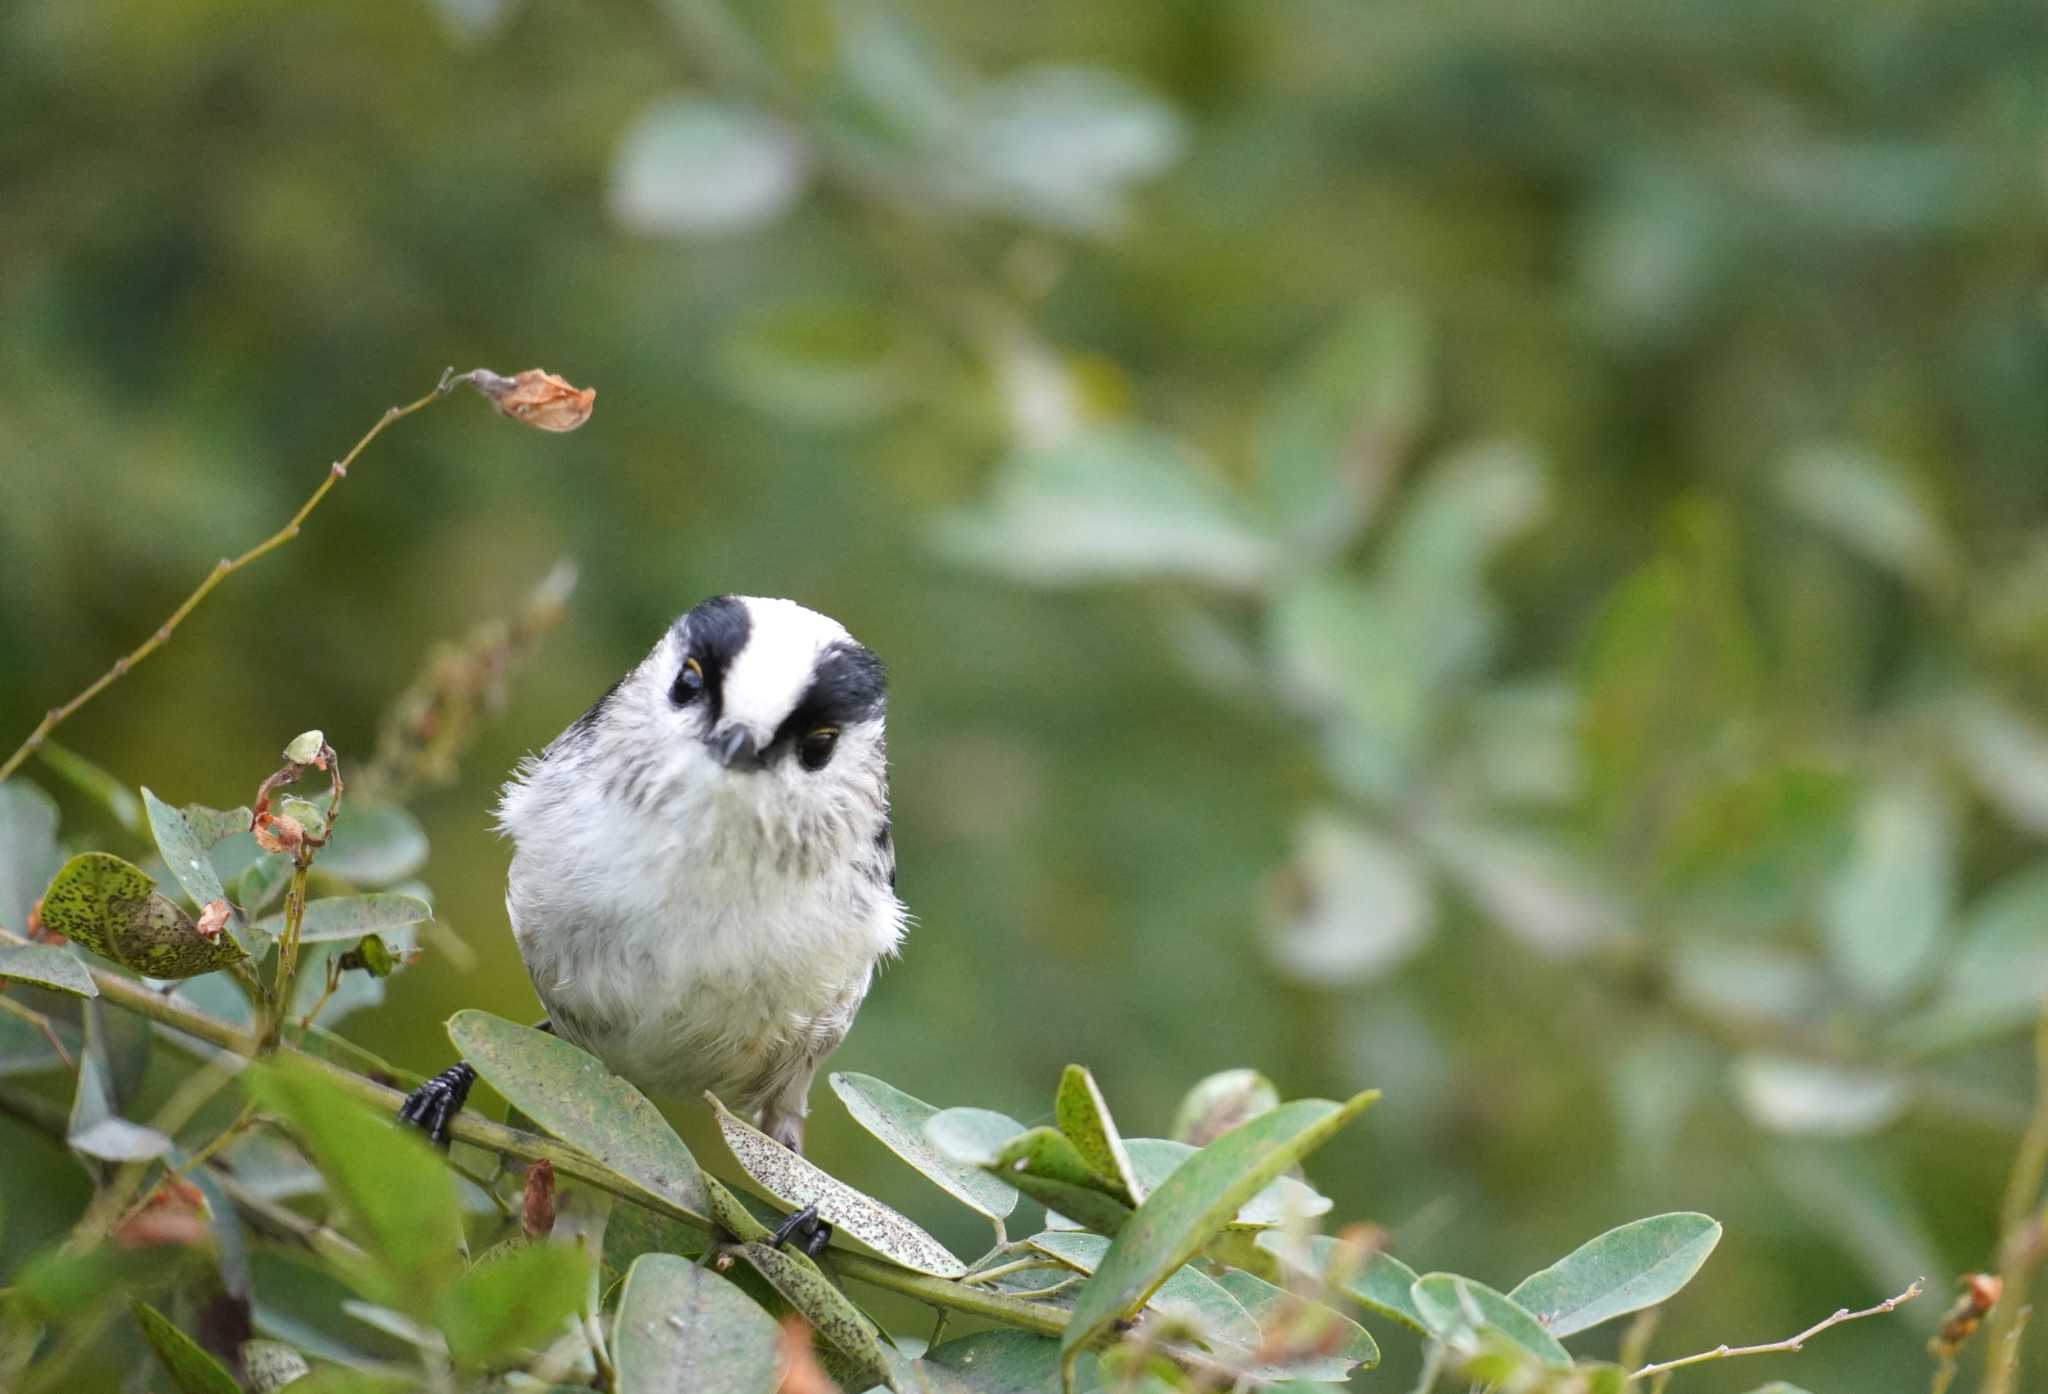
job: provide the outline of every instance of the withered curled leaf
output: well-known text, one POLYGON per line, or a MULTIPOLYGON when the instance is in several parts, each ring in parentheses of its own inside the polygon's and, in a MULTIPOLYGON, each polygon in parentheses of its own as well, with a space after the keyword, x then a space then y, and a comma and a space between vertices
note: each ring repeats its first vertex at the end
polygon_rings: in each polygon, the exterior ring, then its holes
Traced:
POLYGON ((227 900, 215 899, 204 906, 194 926, 196 933, 210 942, 218 942, 229 921, 231 912, 227 900))
POLYGON ((583 425, 593 413, 596 390, 592 388, 579 389, 558 376, 537 368, 523 371, 507 379, 482 368, 467 375, 467 380, 506 416, 540 430, 565 433, 583 425))

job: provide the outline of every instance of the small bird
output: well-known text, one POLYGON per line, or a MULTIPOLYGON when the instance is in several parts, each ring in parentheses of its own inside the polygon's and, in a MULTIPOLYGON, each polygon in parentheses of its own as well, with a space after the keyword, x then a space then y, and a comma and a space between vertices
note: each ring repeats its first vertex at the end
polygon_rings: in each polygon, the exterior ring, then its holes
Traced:
MULTIPOLYGON (((506 895, 510 924, 552 1029, 655 1098, 697 1100, 708 1089, 792 1150, 801 1151, 808 1091, 821 1062, 845 1037, 880 962, 898 951, 908 916, 896 893, 884 739, 885 679, 881 661, 834 620, 789 600, 725 595, 704 600, 672 624, 650 653, 506 783, 497 822, 515 846, 506 895)), ((399 1114, 441 1141, 475 1074, 460 1064, 417 1089, 399 1114)))

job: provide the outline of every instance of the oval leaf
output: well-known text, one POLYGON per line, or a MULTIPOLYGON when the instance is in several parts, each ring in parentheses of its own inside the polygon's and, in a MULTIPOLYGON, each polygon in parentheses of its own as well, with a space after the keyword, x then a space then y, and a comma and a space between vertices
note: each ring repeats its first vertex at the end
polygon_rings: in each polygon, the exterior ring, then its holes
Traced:
MULTIPOLYGON (((329 897, 307 903, 300 933, 301 942, 350 939, 432 920, 432 909, 426 902, 413 896, 386 892, 360 895, 329 897)), ((285 920, 281 913, 267 918, 256 927, 273 936, 282 934, 285 920)))
POLYGON ((1055 1116, 1058 1130, 1072 1143, 1088 1167, 1111 1183, 1111 1194, 1133 1206, 1143 1199, 1144 1191, 1140 1188, 1122 1139, 1092 1074, 1083 1066, 1070 1064, 1064 1070, 1056 1093, 1055 1116))
POLYGON ((955 1277, 964 1274, 967 1266, 928 1233, 891 1208, 841 1182, 729 1112, 715 1097, 708 1095, 725 1142, 742 1168, 771 1194, 794 1209, 813 1204, 821 1218, 873 1250, 916 1271, 939 1277, 955 1277))
POLYGON ((1710 1217, 1696 1212, 1675 1212, 1639 1220, 1607 1231, 1516 1286, 1507 1296, 1536 1315, 1553 1335, 1563 1337, 1667 1300, 1692 1278, 1721 1238, 1722 1226, 1710 1217))
MULTIPOLYGON (((1145 1303, 1146 1307, 1185 1323, 1204 1335, 1206 1343, 1223 1345, 1248 1354, 1260 1345, 1260 1327, 1234 1297, 1214 1279, 1190 1266, 1173 1271, 1145 1303)), ((1046 1231, 1026 1241, 1031 1248, 1078 1271, 1091 1274, 1099 1268, 1112 1241, 1100 1235, 1065 1231, 1046 1231)))
POLYGON ((94 997, 99 993, 86 966, 65 949, 54 945, 23 942, 0 942, 0 979, 23 982, 80 997, 94 997))
POLYGON ((154 1308, 137 1300, 131 1304, 131 1313, 149 1345, 181 1394, 240 1394, 239 1387, 226 1370, 207 1352, 154 1308))
MULTIPOLYGON (((166 804, 145 786, 141 791, 152 834, 168 869, 195 905, 204 906, 216 900, 226 900, 226 891, 206 849, 237 831, 247 831, 250 817, 246 809, 223 813, 194 806, 190 813, 166 804)), ((230 917, 230 931, 238 937, 242 927, 238 917, 230 917)))
POLYGON ((56 834, 59 818, 56 804, 41 789, 18 778, 0 784, 0 927, 20 933, 26 930, 30 909, 61 862, 56 834))
POLYGON ((874 1329, 853 1304, 816 1267, 803 1260, 757 1241, 738 1246, 739 1252, 774 1289, 812 1324, 814 1330, 839 1352, 864 1382, 859 1388, 890 1382, 891 1366, 874 1329))
POLYGON ((1425 1319, 1432 1334, 1449 1341, 1491 1337, 1503 1340, 1552 1369, 1568 1369, 1571 1357, 1551 1333, 1530 1312, 1506 1296, 1474 1280, 1447 1273, 1434 1273, 1421 1276, 1410 1290, 1414 1305, 1425 1319))
POLYGON ((371 1111, 330 1080, 322 1067, 300 1057, 281 1055, 243 1071, 244 1088, 254 1102, 281 1117, 326 1180, 327 1188, 349 1217, 349 1227, 380 1263, 370 1294, 413 1311, 432 1311, 432 1298, 459 1272, 460 1211, 451 1174, 419 1134, 371 1111))
MULTIPOLYGON (((1254 1230, 1270 1229, 1297 1219, 1318 1217, 1332 1209, 1332 1201, 1301 1180, 1284 1174, 1251 1198, 1229 1222, 1228 1228, 1254 1230)), ((1199 1149, 1191 1145, 1163 1139, 1133 1139, 1126 1145, 1140 1185, 1148 1195, 1199 1149)))
MULTIPOLYGON (((989 1218, 999 1220, 1013 1212, 1020 1196, 1013 1187, 975 1166, 959 1164, 941 1152, 926 1134, 926 1125, 941 1111, 869 1075, 843 1072, 830 1075, 830 1085, 857 1122, 903 1160, 956 1199, 989 1218)), ((0 959, 0 974, 4 974, 4 959, 0 959)))
POLYGON ((446 1339, 452 1357, 473 1366, 508 1352, 541 1346, 560 1333, 565 1323, 580 1310, 591 1273, 586 1256, 562 1242, 520 1243, 499 1257, 485 1256, 448 1290, 438 1306, 436 1323, 446 1339))
POLYGON ((1063 1358, 1069 1361, 1119 1319, 1130 1314, 1225 1225, 1244 1203, 1379 1097, 1370 1090, 1342 1104, 1312 1099, 1289 1102, 1224 1134, 1177 1168, 1162 1186, 1151 1194, 1122 1228, 1096 1274, 1081 1288, 1063 1339, 1063 1358))
POLYGON ((1243 1270, 1230 1267, 1216 1279, 1252 1317, 1261 1334, 1257 1350, 1268 1357, 1249 1371, 1258 1378, 1344 1381, 1352 1367, 1376 1367, 1380 1352, 1372 1336, 1356 1323, 1320 1303, 1310 1301, 1243 1270))
POLYGON ((768 112, 735 103, 671 96, 654 102, 625 134, 613 165, 610 198, 613 214, 632 231, 655 235, 703 236, 743 231, 769 224, 796 203, 808 180, 810 154, 800 135, 768 112))
POLYGON ((772 1394, 779 1383, 776 1322, 732 1283, 679 1256, 657 1253, 640 1256, 629 1269, 619 1301, 612 1348, 621 1394, 772 1394))
POLYGON ((1383 1252, 1371 1252, 1350 1275, 1339 1277, 1333 1271, 1337 1264, 1340 1241, 1330 1236, 1309 1236, 1305 1250, 1282 1233, 1269 1233, 1258 1236, 1258 1246, 1277 1256, 1284 1265, 1316 1282, 1333 1282, 1347 1296, 1369 1310, 1427 1336, 1430 1328, 1413 1300, 1412 1289, 1419 1276, 1410 1266, 1383 1252))
POLYGON ((136 866, 110 854, 90 851, 73 858, 61 868, 43 895, 42 923, 105 958, 150 977, 168 979, 191 977, 226 968, 247 956, 227 935, 211 940, 199 933, 191 917, 180 907, 155 891, 152 880, 136 866))
POLYGON ((460 1054, 507 1100, 547 1131, 579 1148, 620 1177, 678 1207, 709 1229, 711 1202, 694 1157, 646 1097, 588 1053, 562 1038, 476 1010, 463 1010, 450 1019, 447 1032, 460 1054))
POLYGON ((1280 1099, 1271 1081, 1253 1069, 1241 1068, 1217 1072, 1198 1082, 1182 1100, 1169 1131, 1172 1140, 1197 1148, 1248 1119, 1278 1106, 1280 1099))

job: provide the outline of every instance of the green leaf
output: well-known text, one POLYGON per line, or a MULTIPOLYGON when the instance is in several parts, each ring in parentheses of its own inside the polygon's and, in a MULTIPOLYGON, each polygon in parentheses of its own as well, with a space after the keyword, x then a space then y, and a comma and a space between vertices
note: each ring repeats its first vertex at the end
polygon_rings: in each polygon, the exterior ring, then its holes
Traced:
POLYGON ((580 1310, 590 1276, 589 1258, 564 1243, 541 1241, 519 1244, 500 1258, 481 1260, 451 1286, 440 1301, 436 1322, 456 1360, 473 1366, 519 1350, 539 1348, 561 1333, 562 1325, 580 1310))
POLYGON ((226 968, 247 957, 229 934, 212 941, 199 934, 190 914, 155 890, 154 883, 139 868, 111 854, 89 851, 64 864, 43 895, 42 923, 103 957, 147 976, 162 979, 186 978, 226 968))
POLYGON ((1351 580, 1317 575, 1285 589, 1267 611, 1265 637, 1272 677, 1282 697, 1322 726, 1327 763, 1346 786, 1375 799, 1397 795, 1412 776, 1435 712, 1429 681, 1402 618, 1379 590, 1351 580))
POLYGON ((1360 985, 1387 976, 1425 946, 1437 922, 1437 895, 1425 868, 1413 853, 1351 815, 1327 810, 1307 814, 1295 832, 1295 854, 1277 879, 1283 891, 1274 897, 1275 913, 1265 918, 1263 941, 1270 961, 1295 981, 1323 990, 1360 985))
POLYGON ((86 966, 67 950, 55 945, 35 943, 12 943, 0 941, 0 979, 23 982, 80 997, 95 997, 98 991, 86 966))
POLYGON ((1014 1187, 978 1167, 956 1163, 941 1152, 926 1134, 926 1124, 941 1111, 876 1078, 862 1074, 841 1072, 830 1075, 830 1085, 856 1121, 889 1149, 939 1187, 983 1215, 999 1220, 1013 1212, 1020 1196, 1014 1187))
POLYGON ((418 1394, 422 1387, 416 1379, 409 1375, 375 1372, 340 1366, 328 1366, 314 1371, 289 1385, 290 1394, 418 1394))
POLYGON ((317 759, 326 743, 323 731, 313 729, 302 733, 291 741, 283 751, 283 758, 288 762, 304 765, 310 765, 317 759))
MULTIPOLYGON (((301 929, 301 942, 351 939, 431 920, 433 912, 427 902, 412 896, 386 892, 324 898, 307 903, 301 929)), ((264 919, 256 928, 272 936, 282 935, 285 920, 281 913, 264 919)))
POLYGON ((743 1169, 771 1194, 794 1210, 810 1204, 841 1233, 915 1271, 939 1277, 956 1277, 966 1273, 966 1265, 928 1233, 891 1208, 841 1182, 729 1112, 715 1096, 708 1096, 725 1142, 743 1169))
POLYGON ((118 826, 129 833, 141 836, 145 815, 139 798, 126 784, 98 765, 64 746, 46 739, 36 752, 43 764, 108 813, 118 826))
POLYGON ((1736 1060, 1730 1071, 1737 1100, 1751 1119, 1762 1127, 1781 1133, 1831 1137, 1854 1137, 1874 1132, 1896 1121, 1910 1100, 1909 1088, 1903 1080, 1888 1073, 1826 1062, 1752 1051, 1736 1060))
POLYGON ((1369 1090, 1341 1104, 1311 1099, 1286 1103, 1227 1132, 1180 1166, 1138 1209, 1120 1231, 1097 1273, 1081 1287, 1062 1342, 1067 1363, 1117 1321, 1135 1311, 1165 1280, 1228 1223, 1246 1201, 1333 1134, 1379 1096, 1369 1090))
POLYGON ((1036 1394, 1059 1387, 1060 1344, 1057 1338, 1019 1330, 996 1328, 949 1340, 930 1349, 916 1365, 934 1394, 1036 1394))
POLYGON ((1878 1002, 1892 1001, 1921 983, 1947 922, 1953 898, 1958 837, 1953 806, 1932 777, 1908 774, 1884 779, 1866 793, 1857 812, 1853 841, 1847 857, 1831 879, 1821 905, 1821 926, 1833 963, 1855 988, 1878 1002))
POLYGON ((481 1011, 463 1010, 451 1017, 447 1032, 460 1054, 497 1090, 544 1129, 584 1151, 620 1177, 710 1225, 711 1202, 694 1157, 646 1097, 588 1053, 557 1036, 515 1024, 481 1011))
POLYGON ((787 1300, 869 1385, 890 1383, 892 1366, 873 1327, 845 1295, 811 1263, 760 1242, 749 1242, 736 1247, 743 1258, 787 1300))
POLYGON ((403 808, 387 804, 364 804, 351 799, 335 826, 330 842, 318 852, 318 866, 325 875, 359 886, 374 887, 392 884, 414 874, 424 864, 429 849, 425 833, 415 818, 403 808))
POLYGON ((1289 533, 1317 551, 1342 544, 1368 521, 1393 480, 1431 407, 1431 351, 1429 326, 1419 307, 1405 300, 1380 299, 1361 306, 1288 371, 1269 398, 1254 426, 1254 449, 1261 491, 1272 514, 1289 533))
POLYGON ((1065 230, 1109 232, 1125 224, 1128 186, 1165 172, 1178 158, 1186 140, 1182 123, 1175 110, 1115 71, 1062 64, 1029 68, 978 85, 965 118, 949 135, 954 156, 949 173, 972 203, 1065 230))
MULTIPOLYGON (((1170 1273, 1143 1305, 1201 1332, 1205 1344, 1225 1346, 1247 1354, 1259 1347, 1260 1331, 1257 1323, 1229 1291, 1212 1278, 1192 1267, 1184 1266, 1170 1273)), ((1026 1241, 1031 1248, 1080 1272, 1092 1274, 1098 1270, 1112 1241, 1100 1235, 1067 1231, 1046 1231, 1026 1241)))
POLYGON ((743 232, 770 224, 796 204, 808 182, 811 156, 800 134, 770 113, 742 103, 671 95, 652 102, 625 133, 613 162, 609 199, 612 214, 630 230, 647 235, 701 237, 743 232))
POLYGON ((1412 1289, 1419 1275, 1409 1266, 1390 1255, 1376 1251, 1367 1255, 1354 1272, 1340 1279, 1333 1271, 1339 1256, 1340 1241, 1330 1236, 1308 1236, 1306 1250, 1279 1231, 1260 1234, 1257 1246, 1279 1257, 1283 1264, 1315 1282, 1334 1282, 1344 1294, 1369 1310, 1426 1335, 1430 1328, 1413 1300, 1412 1289))
POLYGON ((1751 1394, 1809 1394, 1804 1388, 1781 1380, 1771 1382, 1765 1385, 1757 1387, 1751 1394))
POLYGON ((287 887, 293 868, 292 858, 284 855, 259 853, 237 876, 230 888, 230 898, 241 910, 245 917, 262 914, 287 887))
POLYGON ((1953 952, 1941 991, 1931 1005, 1900 1028, 1900 1040, 1917 1050, 1954 1048, 2022 1027, 2036 1019, 2048 997, 2048 936, 2041 929, 2048 921, 2048 863, 2037 863, 2001 881, 1970 907, 1963 926, 1960 948, 1953 952))
POLYGON ((87 1047, 78 1058, 78 1074, 67 1130, 67 1145, 77 1152, 108 1162, 142 1161, 162 1156, 172 1148, 172 1139, 155 1129, 136 1124, 120 1116, 119 1100, 106 1050, 92 1050, 90 1034, 87 1047))
POLYGON ((627 1274, 618 1303, 612 1350, 617 1369, 619 1394, 775 1394, 779 1381, 776 1322, 729 1281, 683 1258, 668 1254, 647 1254, 635 1260, 627 1274))
POLYGON ((1270 1359, 1251 1368, 1256 1377, 1343 1381, 1354 1366, 1375 1367, 1381 1357, 1376 1342, 1361 1326, 1320 1303, 1310 1301, 1242 1269, 1228 1268, 1216 1279, 1252 1318, 1259 1330, 1258 1352, 1293 1352, 1293 1358, 1270 1359))
POLYGON ((240 1394, 239 1386, 222 1365, 153 1307, 136 1300, 129 1305, 131 1313, 147 1342, 181 1394, 240 1394))
POLYGON ((1220 1071, 1202 1079, 1188 1092, 1177 1109, 1169 1133, 1172 1140, 1198 1148, 1236 1125, 1278 1106, 1280 1099, 1271 1081, 1254 1069, 1242 1068, 1220 1071))
POLYGON ((1065 1068, 1055 1096, 1055 1118, 1058 1129, 1073 1144, 1087 1167, 1111 1183, 1112 1194, 1134 1206, 1143 1198, 1144 1190, 1140 1187, 1122 1139, 1092 1074, 1084 1067, 1071 1064, 1065 1068))
POLYGON ((1535 1315, 1554 1336, 1563 1337, 1596 1326, 1615 1317, 1663 1303, 1690 1281, 1720 1240, 1723 1227, 1711 1217, 1694 1212, 1673 1212, 1632 1222, 1607 1231, 1516 1286, 1506 1295, 1535 1315))
POLYGON ((1101 429, 1013 455, 1001 468, 985 503, 944 519, 935 540, 943 551, 969 565, 994 569, 1037 585, 1070 585, 1145 578, 1194 580, 1238 589, 1255 585, 1276 565, 1269 542, 1239 520, 1241 501, 1172 437, 1134 428, 1101 429))
POLYGON ((1024 1125, 996 1111, 971 1107, 956 1107, 939 1110, 924 1122, 925 1140, 943 1157, 962 1166, 984 1168, 993 1164, 998 1153, 1006 1143, 1027 1131, 1024 1125))
POLYGON ((301 1058, 283 1054, 244 1071, 245 1088, 253 1103, 281 1117, 325 1178, 329 1191, 348 1217, 345 1227, 365 1245, 379 1266, 371 1290, 379 1299, 412 1311, 432 1311, 434 1298, 459 1272, 459 1212, 452 1175, 421 1136, 368 1109, 330 1080, 323 1068, 301 1058))
MULTIPOLYGON (((1228 1229, 1261 1230, 1325 1214, 1333 1207, 1330 1199, 1295 1177, 1282 1175, 1252 1197, 1229 1222, 1228 1229)), ((1200 1150, 1190 1145, 1163 1139, 1131 1139, 1126 1145, 1142 1191, 1147 1194, 1156 1189, 1182 1164, 1200 1150)))
MULTIPOLYGON (((150 826, 159 851, 171 873, 194 904, 202 908, 213 901, 226 899, 226 892, 207 850, 231 833, 248 829, 247 810, 224 814, 195 807, 190 812, 167 805, 145 786, 141 791, 150 826), (230 825, 238 820, 239 828, 230 825)), ((230 916, 229 931, 246 952, 248 945, 242 941, 243 924, 238 913, 230 916)))
POLYGON ((1130 1207, 1108 1193, 1108 1180, 1095 1174, 1066 1137, 1053 1128, 1025 1129, 1022 1124, 993 1111, 973 1108, 943 1109, 926 1123, 926 1137, 940 1153, 961 1164, 978 1166, 1078 1225, 1104 1233, 1114 1233, 1131 1214, 1130 1207))
POLYGON ((1421 1276, 1412 1287, 1413 1306, 1422 1314, 1432 1334, 1453 1344, 1496 1336, 1553 1370, 1569 1368, 1571 1356, 1537 1318, 1511 1299, 1474 1280, 1447 1273, 1434 1273, 1421 1276))
POLYGON ((1835 445, 1813 445, 1800 450, 1786 464, 1777 481, 1784 504, 1867 560, 1937 594, 1945 593, 1955 577, 1952 549, 1937 521, 1896 467, 1858 449, 1835 445))
POLYGON ((791 302, 750 311, 720 349, 719 363, 734 394, 774 418, 842 427, 878 418, 904 403, 919 388, 922 360, 929 357, 903 318, 882 308, 849 300, 791 302))
POLYGON ((25 934, 31 909, 61 861, 56 835, 59 814, 55 803, 38 787, 16 778, 0 784, 0 927, 25 934))

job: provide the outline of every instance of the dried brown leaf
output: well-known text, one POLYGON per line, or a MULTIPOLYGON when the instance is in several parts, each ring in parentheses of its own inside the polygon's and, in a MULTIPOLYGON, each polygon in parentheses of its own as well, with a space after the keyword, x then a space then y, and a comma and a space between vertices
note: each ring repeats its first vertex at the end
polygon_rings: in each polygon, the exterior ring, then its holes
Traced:
POLYGON ((210 942, 218 942, 229 921, 231 912, 227 900, 215 899, 205 905, 195 923, 195 932, 210 942))
POLYGON ((594 388, 579 389, 554 374, 536 368, 522 371, 509 379, 481 369, 468 376, 474 388, 491 400, 502 414, 534 428, 552 432, 568 432, 581 426, 592 414, 596 392, 594 388))

